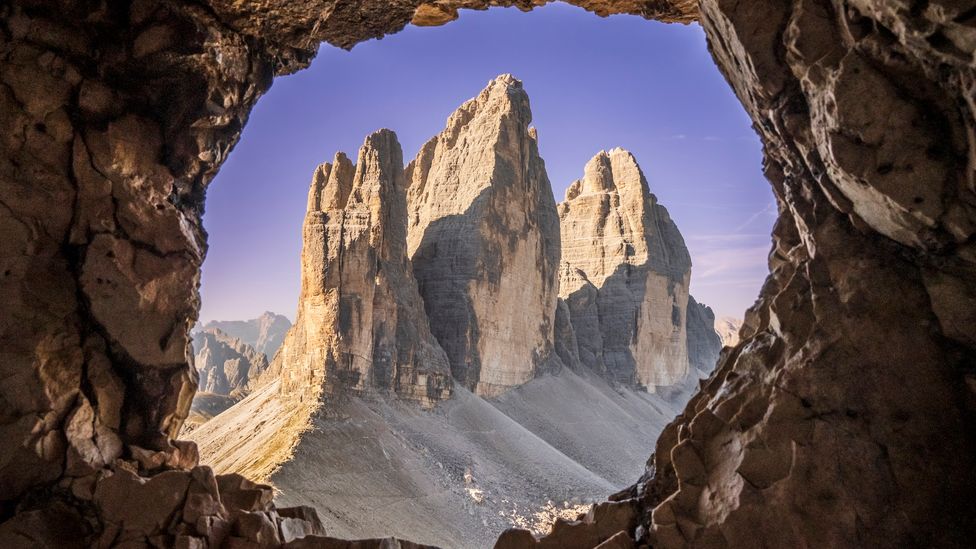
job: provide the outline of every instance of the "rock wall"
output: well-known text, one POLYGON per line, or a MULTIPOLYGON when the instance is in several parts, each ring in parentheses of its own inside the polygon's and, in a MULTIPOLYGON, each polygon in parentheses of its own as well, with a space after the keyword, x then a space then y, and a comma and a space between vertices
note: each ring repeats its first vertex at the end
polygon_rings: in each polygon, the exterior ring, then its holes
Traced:
MULTIPOLYGON (((973 13, 969 2, 874 0, 792 0, 788 2, 701 0, 701 17, 714 57, 749 113, 766 146, 766 171, 780 204, 768 279, 745 324, 744 340, 727 354, 703 392, 660 440, 651 475, 624 496, 639 498, 638 529, 622 523, 618 530, 660 546, 728 546, 764 540, 770 545, 896 545, 967 546, 966 534, 976 529, 973 423, 976 352, 973 233, 974 176, 973 13)), ((196 386, 186 342, 198 309, 196 286, 206 242, 200 226, 204 189, 238 138, 248 112, 275 76, 305 67, 322 38, 343 46, 399 29, 418 13, 419 2, 297 3, 185 2, 81 3, 20 0, 0 6, 0 281, 0 347, 3 351, 0 398, 0 535, 63 532, 80 541, 123 515, 124 509, 103 506, 93 523, 76 520, 87 501, 69 494, 74 479, 94 479, 65 466, 72 452, 99 472, 120 470, 113 459, 136 448, 160 449, 179 468, 179 446, 173 442, 196 386)), ((695 18, 694 2, 615 3, 574 1, 595 10, 620 7, 648 17, 686 21, 695 18)), ((594 516, 600 533, 618 526, 594 516)), ((122 502, 147 501, 122 493, 122 502)), ((179 484, 161 493, 183 494, 179 484)))
MULTIPOLYGON (((342 153, 337 153, 333 162, 320 165, 315 171, 310 187, 303 229, 302 279, 296 320, 267 371, 254 384, 252 393, 225 412, 189 433, 188 438, 198 443, 205 461, 221 472, 237 472, 263 482, 291 462, 301 444, 314 445, 322 442, 310 432, 316 418, 332 415, 343 396, 383 392, 430 407, 451 396, 452 385, 447 357, 431 333, 406 253, 406 192, 401 149, 393 131, 380 130, 366 137, 355 165, 342 153)), ((289 464, 301 470, 304 462, 300 460, 289 464)))
POLYGON ((973 489, 972 391, 965 386, 974 355, 972 318, 972 260, 974 159, 972 83, 972 8, 932 2, 910 10, 896 2, 795 2, 759 7, 703 1, 703 20, 714 56, 753 119, 766 144, 766 172, 781 205, 770 263, 772 272, 757 303, 745 320, 744 338, 724 360, 704 390, 658 442, 654 479, 642 485, 654 510, 650 528, 662 547, 706 542, 738 545, 760 536, 771 544, 962 546, 974 526, 973 489), (720 489, 722 505, 699 495, 720 489))
POLYGON ((560 272, 560 297, 567 304, 580 348, 580 359, 583 364, 606 375, 615 382, 652 388, 676 384, 689 373, 686 325, 691 261, 679 231, 653 194, 633 155, 620 148, 608 152, 602 151, 587 163, 583 178, 571 184, 559 209, 563 265, 560 272))
POLYGON ((276 352, 281 345, 288 330, 291 326, 291 322, 285 316, 271 312, 265 312, 257 318, 244 321, 212 321, 203 326, 204 330, 214 328, 240 340, 266 356, 269 361, 273 359, 276 352))
POLYGON ((906 546, 965 547, 976 527, 974 464, 974 292, 974 139, 973 64, 976 31, 972 3, 927 2, 923 3, 800 0, 750 3, 703 0, 701 17, 714 58, 748 111, 765 143, 765 171, 780 205, 770 260, 771 273, 740 334, 743 340, 724 354, 714 375, 659 440, 645 477, 619 497, 640 499, 642 519, 632 538, 660 547, 777 546, 906 546))
POLYGON ((346 389, 359 394, 375 389, 391 391, 430 406, 451 394, 450 371, 446 355, 431 334, 406 252, 406 190, 401 149, 393 131, 381 130, 365 138, 355 166, 340 152, 333 163, 319 166, 310 187, 307 212, 303 228, 302 281, 296 322, 289 332, 268 376, 282 379, 282 391, 304 393, 309 383, 322 383, 326 394, 336 395, 346 389))
POLYGON ((407 168, 409 212, 408 249, 434 335, 446 351, 455 380, 482 396, 493 396, 528 381, 552 361, 558 361, 552 344, 557 294, 557 268, 560 252, 555 202, 530 122, 529 100, 520 82, 508 74, 495 79, 475 98, 467 102, 450 116, 444 132, 427 142, 407 168))
POLYGON ((30 493, 50 494, 59 479, 88 478, 136 447, 179 454, 172 441, 187 414, 198 377, 190 364, 189 329, 197 315, 199 268, 207 246, 200 222, 205 187, 238 137, 251 105, 269 85, 276 63, 197 4, 142 2, 132 6, 51 2, 20 2, 0 7, 0 233, 0 353, 0 440, 0 521, 14 515, 17 503, 30 493), (88 466, 66 468, 68 455, 88 466))

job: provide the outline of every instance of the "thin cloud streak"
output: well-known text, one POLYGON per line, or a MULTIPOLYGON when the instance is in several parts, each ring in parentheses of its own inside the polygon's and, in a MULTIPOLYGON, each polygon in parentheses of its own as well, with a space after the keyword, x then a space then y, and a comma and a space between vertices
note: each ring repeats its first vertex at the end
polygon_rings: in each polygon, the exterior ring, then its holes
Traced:
POLYGON ((730 248, 718 250, 713 250, 698 254, 695 263, 698 268, 696 275, 699 280, 717 277, 731 271, 754 270, 759 266, 766 270, 766 259, 770 249, 769 245, 744 248, 730 248))
POLYGON ((775 202, 769 202, 765 207, 751 215, 748 219, 732 231, 734 233, 739 233, 743 230, 749 226, 754 222, 762 215, 768 212, 771 212, 775 207, 775 202))

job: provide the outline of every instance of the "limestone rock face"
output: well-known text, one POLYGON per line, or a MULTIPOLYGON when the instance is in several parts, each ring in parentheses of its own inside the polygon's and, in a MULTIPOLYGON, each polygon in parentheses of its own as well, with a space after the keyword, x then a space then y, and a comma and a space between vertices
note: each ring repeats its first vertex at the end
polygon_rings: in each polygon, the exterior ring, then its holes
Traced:
POLYGON ((262 314, 258 318, 244 321, 210 321, 202 329, 214 328, 240 340, 266 356, 269 361, 273 359, 276 352, 281 345, 288 330, 291 326, 291 322, 285 316, 268 311, 262 314))
POLYGON ((199 377, 199 385, 198 390, 221 395, 240 396, 246 392, 250 380, 255 379, 268 368, 268 361, 266 356, 245 343, 215 328, 209 328, 194 335, 193 344, 195 351, 195 364, 199 377))
POLYGON ((581 362, 617 382, 651 387, 673 385, 686 377, 689 365, 686 326, 691 263, 684 241, 665 208, 658 203, 633 155, 623 149, 614 149, 608 152, 602 151, 586 164, 583 178, 574 182, 566 191, 566 200, 559 205, 563 266, 560 272, 560 297, 567 303, 579 346, 581 362))
POLYGON ((426 143, 407 168, 409 221, 408 250, 434 335, 447 353, 454 378, 483 397, 495 395, 532 379, 539 369, 557 359, 552 344, 557 294, 557 272, 560 249, 555 203, 533 131, 529 127, 531 116, 528 97, 520 82, 508 74, 495 79, 475 98, 467 102, 451 115, 444 131, 426 143))
POLYGON ((715 320, 715 331, 719 334, 723 346, 735 347, 739 340, 739 332, 742 327, 743 321, 732 317, 723 317, 715 320))
POLYGON ((450 395, 450 381, 447 357, 431 333, 406 253, 406 191, 400 146, 393 131, 381 130, 366 138, 355 166, 340 152, 333 163, 321 165, 316 171, 308 194, 308 206, 303 229, 302 282, 297 318, 274 362, 271 375, 281 377, 283 392, 304 392, 310 383, 320 383, 329 395, 347 389, 359 394, 374 389, 394 391, 401 396, 430 405, 450 395))
POLYGON ((696 375, 702 377, 707 377, 716 367, 723 344, 722 339, 715 327, 717 323, 713 312, 710 307, 697 302, 693 296, 689 296, 687 314, 687 343, 690 368, 697 370, 696 375))

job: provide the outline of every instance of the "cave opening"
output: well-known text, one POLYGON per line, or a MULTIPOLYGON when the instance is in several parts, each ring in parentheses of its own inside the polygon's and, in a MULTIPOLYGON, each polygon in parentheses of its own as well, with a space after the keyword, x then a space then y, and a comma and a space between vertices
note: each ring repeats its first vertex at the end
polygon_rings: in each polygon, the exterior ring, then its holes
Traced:
MULTIPOLYGON (((208 190, 205 224, 210 246, 202 271, 202 308, 193 340, 201 384, 182 436, 200 443, 203 459, 220 473, 239 472, 277 486, 279 503, 317 507, 328 529, 350 539, 391 535, 444 546, 490 545, 505 527, 519 526, 544 534, 557 517, 572 518, 639 478, 658 435, 714 366, 723 343, 733 344, 745 309, 751 305, 768 271, 766 261, 776 205, 761 171, 761 147, 748 118, 709 55, 701 27, 650 22, 625 14, 602 19, 574 6, 552 4, 524 14, 512 7, 463 12, 460 20, 438 28, 409 27, 392 36, 359 44, 349 52, 324 44, 311 68, 279 80, 253 111, 241 139, 208 190), (309 180, 340 167, 335 151, 346 153, 352 178, 362 137, 381 127, 395 131, 405 166, 462 103, 507 72, 528 97, 534 139, 563 225, 575 226, 590 242, 581 247, 567 244, 574 236, 563 234, 560 267, 571 254, 595 278, 585 284, 602 297, 593 310, 607 319, 632 314, 636 328, 612 351, 609 342, 620 326, 586 326, 586 292, 578 278, 559 273, 559 299, 580 310, 573 345, 600 360, 562 359, 560 367, 538 372, 504 393, 484 394, 458 380, 454 396, 419 414, 416 404, 391 403, 368 392, 311 421, 318 436, 297 435, 288 443, 245 432, 246 424, 227 416, 193 434, 215 416, 255 391, 257 376, 281 377, 290 364, 276 353, 307 295, 300 282, 308 276, 302 237, 309 238, 309 180), (613 188, 599 207, 611 207, 617 215, 601 218, 579 195, 593 192, 602 153, 613 188), (655 348, 662 343, 629 344, 641 338, 680 339, 685 350, 668 355, 655 348), (631 371, 644 355, 653 355, 656 381, 631 371), (499 431, 497 439, 476 440, 462 433, 488 426, 499 431), (604 267, 585 264, 589 246, 610 257, 604 267), (221 449, 242 444, 255 454, 272 453, 268 460, 221 449), (667 257, 690 254, 690 266, 664 264, 667 257), (641 278, 648 269, 668 279, 657 286, 641 278), (507 444, 514 458, 491 455, 491 446, 507 444), (625 312, 613 310, 620 299, 638 301, 625 312), (638 223, 614 236, 612 223, 638 223), (662 309, 656 318, 641 318, 642 308, 662 309), (691 364, 679 375, 666 374, 681 361, 691 364), (354 520, 338 518, 350 508, 361 509, 354 520), (607 340, 607 349, 594 351, 592 339, 607 340), (654 196, 633 198, 641 185, 654 196), (247 434, 228 443, 228 430, 247 434), (265 373, 276 359, 282 366, 265 373), (653 222, 641 227, 641 214, 653 222)), ((446 335, 435 326, 446 309, 432 310, 427 293, 445 280, 422 278, 444 264, 418 274, 429 322, 442 346, 446 335)), ((238 415, 289 414, 286 405, 255 402, 238 415)), ((337 371, 347 387, 360 385, 361 371, 337 371)), ((324 174, 323 194, 342 181, 324 174)), ((353 340, 348 322, 330 328, 353 340)), ((412 270, 425 269, 423 258, 413 257, 412 270)), ((524 273, 503 273, 527 285, 524 273)), ((518 308, 491 313, 518 316, 518 308)), ((336 269, 319 261, 316 270, 336 269)), ((460 176, 477 182, 478 172, 460 176)))
MULTIPOLYGON (((969 547, 976 527, 976 432, 974 195, 973 10, 967 2, 800 0, 785 2, 566 0, 601 15, 631 13, 662 21, 701 22, 712 58, 744 107, 764 145, 763 170, 779 206, 767 277, 734 347, 723 352, 717 369, 658 439, 644 476, 576 521, 564 521, 544 539, 517 528, 501 535, 497 547, 611 547, 886 546, 969 547)), ((263 480, 292 455, 292 436, 321 429, 318 396, 294 389, 327 389, 321 368, 279 378, 274 394, 297 397, 240 419, 231 433, 261 432, 270 452, 232 455, 252 469, 244 475, 218 474, 200 463, 197 444, 179 437, 197 385, 187 334, 200 313, 199 276, 207 241, 201 220, 207 187, 240 137, 252 109, 274 79, 306 69, 322 41, 346 48, 414 24, 439 25, 456 19, 458 7, 539 7, 535 0, 437 0, 270 2, 201 1, 74 2, 16 0, 0 8, 0 411, 0 546, 125 546, 414 547, 393 539, 352 541, 330 538, 313 507, 276 507, 272 488, 247 479, 263 480)), ((323 182, 350 180, 346 160, 324 166, 309 198, 309 236, 322 239, 334 204, 352 219, 369 209, 367 187, 397 198, 397 142, 391 132, 378 132, 362 143, 371 171, 353 176, 355 200, 323 182)), ((438 369, 363 368, 351 353, 335 374, 355 391, 378 379, 421 404, 449 391, 446 351, 416 331, 427 344, 414 350, 442 360, 438 369)), ((364 223, 388 245, 345 248, 383 268, 372 293, 394 298, 381 317, 422 318, 419 292, 394 292, 410 273, 391 259, 403 237, 364 223)), ((453 399, 478 390, 483 372, 496 376, 479 390, 489 392, 510 382, 493 364, 477 364, 453 399)), ((363 490, 403 504, 379 470, 347 471, 363 490)), ((513 79, 502 78, 492 89, 513 91, 511 106, 520 95, 513 79)), ((406 440, 392 437, 371 455, 386 455, 406 440)), ((539 166, 525 172, 498 170, 539 183, 539 166)), ((354 303, 322 300, 348 317, 354 303)), ((520 134, 528 152, 537 138, 526 129, 520 134)), ((463 471, 465 460, 440 466, 463 471)), ((508 476, 516 488, 527 478, 508 476)), ((486 495, 462 491, 471 501, 486 495)))

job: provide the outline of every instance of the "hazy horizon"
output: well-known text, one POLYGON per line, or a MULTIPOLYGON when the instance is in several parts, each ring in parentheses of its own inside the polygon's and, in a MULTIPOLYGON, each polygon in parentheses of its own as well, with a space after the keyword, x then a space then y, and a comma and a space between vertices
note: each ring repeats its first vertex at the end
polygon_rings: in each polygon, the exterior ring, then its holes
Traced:
POLYGON ((251 319, 269 310, 294 320, 300 284, 301 228, 312 170, 341 150, 353 160, 365 136, 384 126, 398 133, 406 164, 425 141, 441 131, 449 114, 499 74, 510 73, 522 80, 530 99, 541 151, 557 203, 594 153, 620 146, 634 153, 660 203, 666 206, 684 236, 693 261, 691 293, 719 316, 739 317, 754 300, 768 271, 766 262, 776 205, 761 171, 761 147, 742 108, 709 56, 701 27, 650 23, 634 16, 598 17, 565 4, 551 4, 527 14, 512 8, 493 8, 485 12, 462 11, 460 20, 442 28, 409 28, 395 35, 362 44, 348 52, 324 44, 312 68, 277 80, 268 94, 257 103, 239 143, 209 188, 204 225, 210 236, 210 248, 203 269, 201 321, 251 319))

